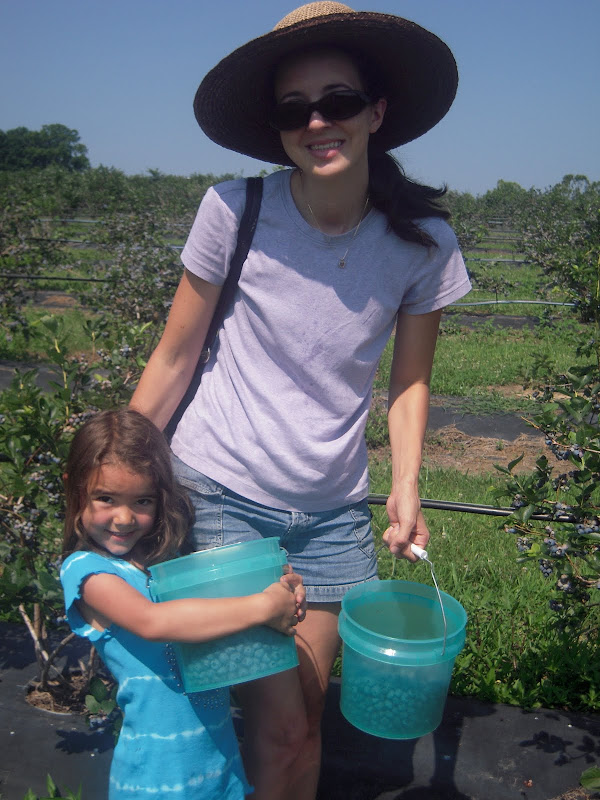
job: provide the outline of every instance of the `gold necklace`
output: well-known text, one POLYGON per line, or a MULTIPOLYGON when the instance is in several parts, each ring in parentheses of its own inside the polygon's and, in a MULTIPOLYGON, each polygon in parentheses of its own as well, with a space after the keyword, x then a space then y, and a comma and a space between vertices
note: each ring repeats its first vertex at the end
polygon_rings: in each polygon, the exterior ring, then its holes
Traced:
MULTIPOLYGON (((365 214, 369 201, 369 196, 367 193, 367 197, 358 222, 356 226, 352 237, 343 255, 339 260, 337 266, 343 269, 346 265, 346 260, 349 250, 353 243, 365 214)), ((321 229, 314 213, 307 199, 305 199, 306 204, 311 215, 315 223, 317 230, 325 236, 328 236, 321 229)))

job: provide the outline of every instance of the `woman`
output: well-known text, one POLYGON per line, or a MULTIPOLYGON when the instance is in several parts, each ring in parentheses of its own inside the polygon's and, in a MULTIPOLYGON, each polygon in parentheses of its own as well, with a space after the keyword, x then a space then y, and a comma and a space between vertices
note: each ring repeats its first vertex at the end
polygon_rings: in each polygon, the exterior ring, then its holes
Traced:
MULTIPOLYGON (((386 507, 390 524, 383 537, 392 554, 413 560, 410 543, 426 546, 429 535, 419 507, 418 477, 429 402, 429 382, 441 310, 471 288, 455 239, 437 202, 444 192, 409 182, 386 151, 425 133, 446 113, 456 93, 457 71, 451 52, 437 37, 400 17, 350 10, 338 2, 317 2, 293 11, 271 32, 235 50, 207 75, 196 94, 195 114, 203 130, 221 145, 292 169, 274 172, 265 179, 262 204, 252 247, 243 268, 234 305, 227 316, 196 395, 171 440, 178 480, 189 488, 196 510, 193 546, 203 548, 260 536, 279 536, 295 570, 303 576, 310 605, 298 637, 300 668, 240 687, 245 723, 244 760, 258 800, 315 798, 320 766, 320 722, 330 670, 338 651, 337 616, 344 593, 359 581, 376 579, 373 539, 369 523, 367 457, 364 432, 376 367, 386 341, 397 326, 389 390, 389 427, 392 455, 392 487, 386 507)), ((244 202, 244 182, 239 179, 208 190, 182 255, 185 270, 161 341, 151 357, 131 403, 164 428, 190 381, 233 251, 244 202)))

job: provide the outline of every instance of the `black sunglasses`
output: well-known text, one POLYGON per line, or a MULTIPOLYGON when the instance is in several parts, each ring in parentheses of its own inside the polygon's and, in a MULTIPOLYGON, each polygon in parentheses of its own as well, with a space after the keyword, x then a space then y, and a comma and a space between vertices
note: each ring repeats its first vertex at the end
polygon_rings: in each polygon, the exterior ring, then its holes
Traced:
POLYGON ((307 126, 314 111, 318 111, 321 116, 329 121, 335 121, 348 119, 357 115, 368 105, 373 101, 362 91, 349 89, 333 91, 323 96, 317 101, 310 103, 302 101, 291 101, 278 103, 270 114, 269 121, 274 128, 280 131, 294 130, 307 126))

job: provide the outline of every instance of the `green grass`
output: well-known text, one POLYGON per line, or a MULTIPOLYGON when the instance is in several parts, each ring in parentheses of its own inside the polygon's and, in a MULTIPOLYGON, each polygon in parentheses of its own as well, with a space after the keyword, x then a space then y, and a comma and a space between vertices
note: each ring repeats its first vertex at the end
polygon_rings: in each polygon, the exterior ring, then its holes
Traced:
POLYGON ((539 363, 542 371, 562 373, 572 366, 575 360, 572 334, 573 325, 570 321, 559 324, 554 328, 520 329, 494 327, 492 323, 485 323, 472 329, 458 328, 440 337, 437 344, 432 380, 432 394, 470 396, 491 393, 492 387, 523 383, 526 376, 531 373, 533 363, 539 363))
POLYGON ((478 255, 492 257, 497 256, 502 258, 504 254, 512 255, 518 252, 518 242, 504 237, 495 236, 493 241, 486 238, 481 241, 476 245, 480 249, 471 252, 478 255))
MULTIPOLYGON (((458 302, 471 302, 492 299, 538 300, 543 299, 561 302, 566 299, 565 293, 556 289, 550 291, 544 290, 547 280, 540 268, 532 264, 511 263, 503 262, 502 258, 512 258, 521 259, 523 255, 516 253, 496 254, 474 253, 466 254, 465 259, 468 268, 473 274, 472 278, 473 288, 469 295, 458 302), (498 258, 494 261, 479 261, 478 258, 498 258), (488 284, 494 285, 494 289, 489 288, 488 284)), ((512 313, 539 313, 539 306, 527 306, 516 306, 520 311, 512 313)), ((501 313, 506 313, 503 308, 501 313)))
MULTIPOLYGON (((19 361, 42 362, 46 361, 47 336, 37 336, 36 321, 50 314, 47 310, 39 310, 25 309, 24 314, 32 326, 29 340, 24 336, 23 332, 17 329, 9 335, 0 329, 0 358, 9 361, 19 361)), ((64 322, 71 353, 75 353, 87 350, 89 346, 89 337, 85 334, 83 326, 85 319, 91 317, 90 313, 79 309, 61 309, 60 316, 64 322)))
MULTIPOLYGON (((542 707, 590 711, 600 711, 600 696, 596 696, 600 675, 599 646, 594 642, 565 642, 552 626, 554 616, 548 607, 553 581, 545 579, 535 565, 518 564, 514 535, 505 532, 502 518, 465 513, 425 509, 424 513, 431 533, 428 550, 440 588, 458 600, 468 613, 467 642, 456 662, 451 689, 454 694, 475 696, 484 701, 517 705, 527 708, 542 707)), ((422 477, 421 497, 470 503, 491 504, 488 491, 493 477, 467 476, 451 470, 426 472, 422 477)), ((395 578, 433 585, 429 566, 422 562, 413 565, 403 560, 395 561, 384 548, 378 558, 380 578, 395 578)), ((371 464, 371 492, 387 494, 390 484, 390 462, 378 461, 371 464)), ((378 544, 387 525, 384 506, 373 506, 373 525, 378 544)))
MULTIPOLYGON (((453 407, 463 407, 471 413, 524 413, 531 410, 533 404, 525 398, 504 396, 497 388, 504 386, 521 386, 530 379, 543 378, 555 373, 560 374, 576 363, 573 333, 581 327, 570 317, 550 327, 545 325, 531 329, 503 328, 495 326, 491 320, 478 322, 469 327, 457 324, 449 314, 444 319, 437 345, 432 376, 431 391, 433 395, 452 396, 453 407)), ((379 392, 386 392, 393 347, 391 340, 383 353, 374 388, 379 392)))

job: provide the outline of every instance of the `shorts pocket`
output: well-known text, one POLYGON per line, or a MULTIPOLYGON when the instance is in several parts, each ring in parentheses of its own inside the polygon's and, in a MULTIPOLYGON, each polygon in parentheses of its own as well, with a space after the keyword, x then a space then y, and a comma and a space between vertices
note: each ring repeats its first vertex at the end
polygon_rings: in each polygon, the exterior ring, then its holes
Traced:
POLYGON ((191 530, 188 535, 190 545, 194 551, 208 549, 223 544, 223 521, 224 487, 210 478, 188 466, 174 455, 172 461, 176 480, 187 490, 189 498, 194 508, 195 520, 191 530))
POLYGON ((371 513, 366 500, 349 507, 349 511, 354 523, 354 533, 358 548, 370 559, 374 557, 375 552, 374 539, 371 526, 371 513))

